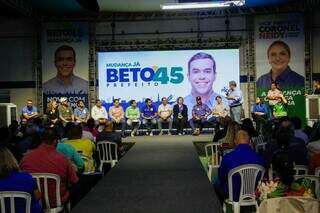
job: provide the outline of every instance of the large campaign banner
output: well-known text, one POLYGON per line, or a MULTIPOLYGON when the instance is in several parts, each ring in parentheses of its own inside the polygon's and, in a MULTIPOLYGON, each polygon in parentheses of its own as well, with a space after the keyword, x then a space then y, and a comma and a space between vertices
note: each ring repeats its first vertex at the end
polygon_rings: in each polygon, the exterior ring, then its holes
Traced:
POLYGON ((45 23, 43 27, 42 38, 42 76, 43 100, 44 110, 46 110, 47 104, 53 99, 59 101, 61 97, 66 97, 73 108, 75 108, 77 100, 83 100, 86 106, 88 107, 88 77, 89 63, 88 24, 83 22, 60 23, 45 23))
POLYGON ((255 35, 256 69, 256 73, 257 79, 256 84, 257 92, 257 96, 263 97, 267 104, 268 103, 267 94, 271 87, 271 82, 276 82, 289 103, 287 105, 288 116, 298 116, 304 120, 305 118, 305 101, 304 94, 305 76, 304 53, 305 47, 304 24, 304 18, 302 13, 291 13, 289 14, 281 14, 263 15, 255 17, 255 35))
POLYGON ((146 98, 151 98, 156 106, 161 105, 161 97, 167 97, 170 104, 174 104, 176 100, 180 96, 184 98, 190 114, 195 101, 196 96, 201 96, 203 100, 209 107, 213 107, 216 95, 224 96, 230 80, 234 80, 239 83, 239 49, 213 49, 209 50, 187 50, 165 51, 143 51, 121 52, 102 52, 98 53, 99 91, 99 96, 108 110, 114 99, 120 99, 120 102, 125 109, 128 106, 131 99, 135 99, 140 107, 142 107, 146 98))

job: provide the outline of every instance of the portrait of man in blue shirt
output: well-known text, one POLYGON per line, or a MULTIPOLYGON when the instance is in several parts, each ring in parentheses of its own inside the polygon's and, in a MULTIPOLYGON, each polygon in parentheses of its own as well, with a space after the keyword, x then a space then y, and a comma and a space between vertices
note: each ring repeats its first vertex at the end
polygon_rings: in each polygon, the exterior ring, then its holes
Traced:
POLYGON ((282 88, 299 88, 304 87, 305 82, 305 78, 301 75, 294 71, 289 67, 289 63, 291 55, 290 47, 284 41, 277 40, 272 43, 269 47, 267 51, 268 61, 271 66, 271 70, 267 73, 259 77, 256 83, 257 87, 263 89, 269 88, 272 82, 275 82, 281 85, 282 88))
POLYGON ((52 95, 56 94, 60 94, 64 95, 68 94, 72 95, 83 94, 88 94, 88 81, 81 78, 75 75, 74 74, 74 70, 76 62, 76 55, 75 51, 71 46, 63 45, 58 48, 55 52, 55 58, 54 62, 57 69, 57 73, 55 77, 43 83, 43 93, 52 95))
MULTIPOLYGON (((196 97, 200 96, 203 103, 207 105, 211 109, 216 103, 216 97, 220 95, 213 91, 213 84, 216 79, 216 63, 213 57, 209 54, 203 52, 199 52, 191 57, 188 63, 188 72, 187 76, 192 88, 190 94, 184 98, 184 102, 188 109, 192 109, 196 104, 196 97)), ((192 116, 192 110, 188 110, 188 117, 191 118, 192 116)), ((227 104, 226 100, 223 96, 223 102, 227 104)))

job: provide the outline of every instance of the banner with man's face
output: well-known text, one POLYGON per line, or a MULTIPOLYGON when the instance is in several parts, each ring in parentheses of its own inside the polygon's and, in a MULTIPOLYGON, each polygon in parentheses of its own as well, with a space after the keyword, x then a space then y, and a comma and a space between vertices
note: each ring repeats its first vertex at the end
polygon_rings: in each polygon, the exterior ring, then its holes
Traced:
POLYGON ((304 24, 303 14, 299 13, 291 13, 289 14, 263 15, 255 17, 255 30, 256 74, 257 78, 256 80, 257 96, 262 97, 267 105, 270 100, 267 96, 273 82, 275 82, 287 100, 287 108, 288 116, 298 116, 304 120, 305 118, 305 103, 304 94, 305 74, 304 53, 305 47, 304 24))
POLYGON ((66 97, 71 106, 74 108, 78 100, 83 100, 87 108, 88 106, 88 76, 89 64, 88 60, 89 56, 88 31, 88 24, 81 22, 73 22, 71 23, 47 23, 43 25, 42 40, 42 82, 44 111, 46 108, 48 103, 53 99, 59 101, 61 97, 66 97))

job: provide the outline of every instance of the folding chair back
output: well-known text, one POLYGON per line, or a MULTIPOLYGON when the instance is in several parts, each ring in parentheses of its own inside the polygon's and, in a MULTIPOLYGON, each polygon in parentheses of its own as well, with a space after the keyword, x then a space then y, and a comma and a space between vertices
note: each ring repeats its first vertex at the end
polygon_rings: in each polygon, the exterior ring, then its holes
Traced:
POLYGON ((16 212, 15 205, 16 204, 15 199, 17 198, 24 199, 25 201, 25 211, 23 212, 30 213, 31 211, 31 196, 30 194, 26 192, 14 191, 3 191, 1 192, 0 193, 0 206, 1 212, 5 213, 8 208, 6 208, 6 204, 5 200, 8 199, 9 199, 10 203, 10 213, 14 213, 16 212))

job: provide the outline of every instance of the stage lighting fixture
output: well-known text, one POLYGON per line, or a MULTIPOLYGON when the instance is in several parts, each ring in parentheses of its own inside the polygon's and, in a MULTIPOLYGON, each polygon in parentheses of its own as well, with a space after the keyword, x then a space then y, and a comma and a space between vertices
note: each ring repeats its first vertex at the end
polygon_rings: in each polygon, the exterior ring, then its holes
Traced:
POLYGON ((164 4, 160 5, 161 9, 164 10, 171 10, 190 9, 198 9, 217 8, 229 7, 240 6, 244 6, 245 4, 245 0, 228 0, 226 1, 222 1, 206 2, 202 2, 184 3, 172 3, 164 4))

